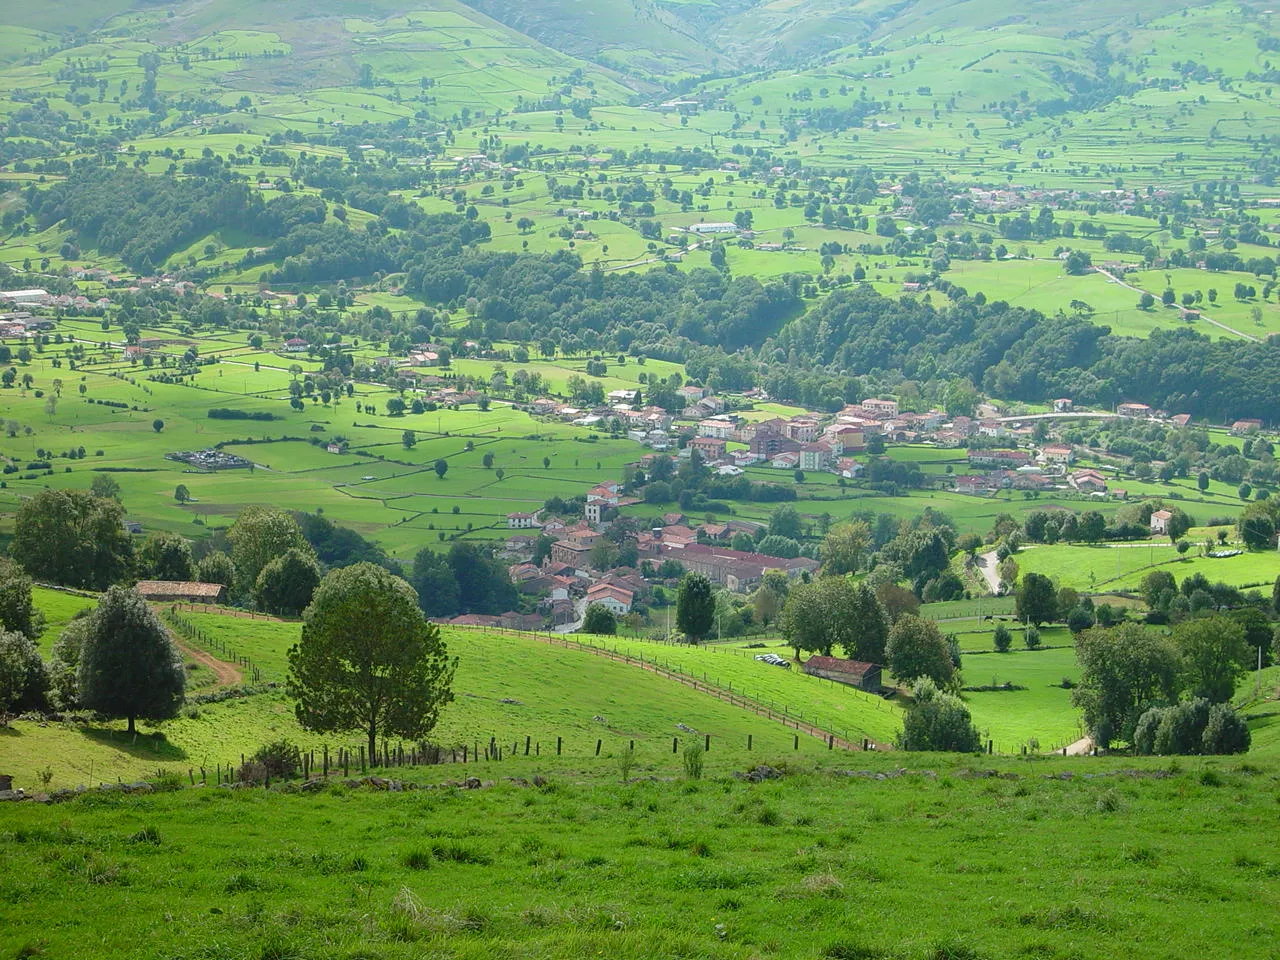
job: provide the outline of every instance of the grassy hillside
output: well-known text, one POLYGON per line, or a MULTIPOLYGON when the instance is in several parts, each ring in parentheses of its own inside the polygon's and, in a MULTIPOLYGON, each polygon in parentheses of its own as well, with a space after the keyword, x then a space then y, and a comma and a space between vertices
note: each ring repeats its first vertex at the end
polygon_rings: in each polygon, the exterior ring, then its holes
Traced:
MULTIPOLYGON (((1277 864, 1257 838, 1275 827, 1273 768, 1229 761, 1173 765, 1070 761, 998 762, 976 771, 965 761, 921 754, 904 766, 897 757, 788 764, 786 777, 757 784, 731 778, 727 764, 708 771, 709 780, 669 782, 679 767, 645 757, 626 785, 606 771, 584 777, 538 761, 483 772, 490 789, 379 793, 335 787, 313 794, 197 789, 165 794, 91 796, 63 805, 6 807, 0 834, 0 952, 14 955, 316 957, 531 957, 872 958, 886 960, 1028 956, 1157 960, 1215 955, 1225 942, 1241 960, 1273 956, 1277 864), (549 778, 540 788, 504 776, 549 778)), ((415 778, 430 784, 446 779, 442 770, 419 770, 415 778)))
MULTIPOLYGON (((522 635, 444 627, 449 652, 459 658, 454 702, 446 707, 431 740, 448 746, 505 743, 506 754, 516 742, 543 755, 553 755, 560 737, 563 758, 596 762, 596 740, 602 741, 599 763, 608 762, 631 743, 651 753, 670 752, 673 737, 685 743, 711 736, 713 753, 738 757, 761 751, 812 754, 828 749, 822 740, 802 734, 797 748, 792 728, 641 668, 522 635)), ((180 770, 225 768, 261 745, 285 737, 311 749, 357 747, 361 737, 311 735, 300 729, 284 691, 288 648, 299 639, 300 624, 222 614, 181 614, 201 634, 196 637, 179 628, 183 644, 226 660, 246 656, 261 673, 259 686, 242 670, 250 695, 216 702, 191 701, 178 719, 146 727, 136 739, 125 737, 122 723, 69 722, 49 725, 21 720, 0 733, 0 766, 21 784, 35 785, 39 771, 50 770, 54 787, 134 778, 160 767, 180 770)), ((897 730, 893 709, 856 708, 852 718, 842 705, 856 698, 825 693, 810 702, 798 688, 792 714, 803 712, 808 723, 825 722, 852 737, 869 736, 890 740, 897 730)), ((36 600, 50 621, 43 652, 67 618, 92 600, 39 590, 36 600)), ((188 662, 190 695, 207 694, 217 689, 209 666, 188 662)), ((777 670, 748 660, 767 684, 777 670)))

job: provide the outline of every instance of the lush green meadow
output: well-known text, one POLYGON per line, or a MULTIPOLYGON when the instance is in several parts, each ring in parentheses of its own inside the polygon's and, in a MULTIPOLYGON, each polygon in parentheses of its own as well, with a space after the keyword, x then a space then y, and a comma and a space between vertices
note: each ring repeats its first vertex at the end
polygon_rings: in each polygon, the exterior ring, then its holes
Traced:
MULTIPOLYGON (((1021 551, 1015 557, 1021 574, 1033 572, 1047 575, 1059 585, 1085 591, 1136 590, 1147 573, 1157 569, 1173 574, 1179 581, 1196 573, 1202 574, 1212 582, 1223 582, 1236 587, 1269 587, 1280 574, 1280 556, 1275 551, 1243 552, 1235 556, 1216 558, 1202 555, 1198 546, 1181 555, 1165 539, 1131 544, 1034 546, 1021 551)), ((1240 550, 1239 546, 1227 545, 1223 550, 1240 550)))
MULTIPOLYGON (((752 784, 727 776, 752 761, 710 756, 703 781, 679 780, 680 765, 668 755, 641 752, 625 784, 610 761, 588 770, 541 759, 468 768, 493 787, 384 793, 335 786, 313 794, 198 788, 154 795, 93 794, 60 806, 7 805, 0 815, 0 949, 7 955, 313 957, 609 957, 806 958, 1080 957, 1188 958, 1213 955, 1227 942, 1235 958, 1269 958, 1275 938, 1276 865, 1258 839, 1276 828, 1272 767, 1218 759, 1180 764, 1082 759, 972 761, 930 754, 798 760, 774 752, 755 756, 787 770, 781 779, 752 784)), ((434 767, 408 772, 418 782, 435 784, 461 771, 434 767)))

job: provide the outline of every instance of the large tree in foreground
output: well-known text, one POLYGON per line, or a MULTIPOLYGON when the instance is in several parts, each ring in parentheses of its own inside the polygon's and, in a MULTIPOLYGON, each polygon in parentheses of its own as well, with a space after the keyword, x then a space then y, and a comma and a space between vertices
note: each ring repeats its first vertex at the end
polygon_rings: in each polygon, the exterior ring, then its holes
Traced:
POLYGON ((289 694, 297 699, 296 714, 304 728, 319 732, 364 731, 371 756, 375 755, 379 734, 418 739, 433 730, 442 707, 453 699, 451 685, 457 660, 451 661, 437 627, 422 616, 414 590, 402 579, 373 564, 365 562, 331 572, 323 579, 304 615, 302 638, 289 652, 289 694))
POLYGON ((132 563, 133 544, 123 525, 124 510, 115 499, 98 497, 86 491, 46 489, 22 503, 18 511, 10 553, 33 578, 76 587, 102 590, 126 576, 132 563))
POLYGON ((80 705, 85 708, 112 717, 127 717, 129 733, 135 732, 135 719, 163 720, 175 716, 184 699, 185 673, 180 654, 156 615, 137 592, 117 586, 108 590, 89 619, 90 623, 80 651, 77 679, 80 705))

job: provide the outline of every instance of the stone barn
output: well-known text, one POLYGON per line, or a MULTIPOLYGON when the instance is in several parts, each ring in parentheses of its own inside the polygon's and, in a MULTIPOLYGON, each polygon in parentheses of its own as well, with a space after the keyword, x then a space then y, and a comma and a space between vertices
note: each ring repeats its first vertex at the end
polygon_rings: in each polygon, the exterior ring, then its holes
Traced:
POLYGON ((879 665, 858 661, 822 656, 813 656, 802 664, 802 670, 807 674, 852 686, 865 691, 878 694, 880 690, 882 669, 879 665))

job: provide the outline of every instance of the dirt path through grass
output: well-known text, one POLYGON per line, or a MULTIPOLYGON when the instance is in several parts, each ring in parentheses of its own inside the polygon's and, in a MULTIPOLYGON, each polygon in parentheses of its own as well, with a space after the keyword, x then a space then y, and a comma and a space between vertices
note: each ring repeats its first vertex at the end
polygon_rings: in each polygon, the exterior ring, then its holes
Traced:
POLYGON ((213 689, 219 689, 240 684, 243 678, 240 668, 230 663, 220 660, 203 650, 185 643, 166 625, 166 629, 174 643, 184 655, 206 667, 213 673, 216 679, 213 689))

